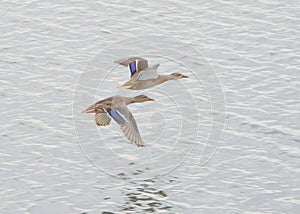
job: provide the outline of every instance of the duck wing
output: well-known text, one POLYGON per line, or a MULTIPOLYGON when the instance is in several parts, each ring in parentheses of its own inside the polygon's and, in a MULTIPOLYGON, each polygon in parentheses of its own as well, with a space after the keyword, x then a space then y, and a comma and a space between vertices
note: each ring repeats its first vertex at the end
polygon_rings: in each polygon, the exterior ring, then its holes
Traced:
POLYGON ((131 58, 126 58, 120 59, 116 61, 115 62, 121 65, 128 67, 128 68, 130 72, 131 77, 135 76, 133 75, 140 72, 143 70, 148 68, 148 61, 145 59, 141 57, 129 57, 131 58))
POLYGON ((98 126, 108 126, 110 123, 111 119, 112 118, 108 116, 107 112, 106 112, 102 109, 101 109, 97 111, 94 118, 95 122, 97 125, 98 126))
POLYGON ((137 79, 138 80, 144 80, 157 78, 158 74, 157 76, 157 70, 159 66, 159 64, 156 64, 156 65, 149 67, 144 70, 143 70, 138 74, 137 79))
POLYGON ((134 143, 138 146, 144 146, 144 144, 139 132, 136 122, 132 114, 127 107, 125 103, 126 102, 124 102, 113 105, 112 108, 106 110, 110 117, 114 119, 120 126, 122 131, 126 137, 130 142, 134 143))

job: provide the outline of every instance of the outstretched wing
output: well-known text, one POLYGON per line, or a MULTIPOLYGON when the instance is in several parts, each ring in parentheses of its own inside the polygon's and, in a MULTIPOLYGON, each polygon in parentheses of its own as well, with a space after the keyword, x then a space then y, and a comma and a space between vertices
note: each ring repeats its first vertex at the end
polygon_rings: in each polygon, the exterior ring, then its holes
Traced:
POLYGON ((157 70, 159 66, 159 64, 156 64, 156 65, 149 67, 146 69, 141 71, 138 76, 137 78, 138 80, 142 80, 153 79, 157 77, 157 70))
POLYGON ((98 126, 106 126, 110 124, 111 119, 105 111, 101 109, 102 110, 98 110, 95 115, 95 122, 97 125, 98 126))
POLYGON ((144 144, 139 132, 136 122, 132 114, 127 107, 125 103, 124 103, 113 106, 112 107, 112 108, 107 110, 108 114, 120 125, 121 129, 126 137, 130 142, 134 143, 138 146, 144 146, 144 144))
POLYGON ((148 65, 148 61, 145 59, 141 57, 129 57, 131 58, 126 58, 120 59, 116 61, 115 62, 121 65, 128 67, 130 71, 131 77, 136 73, 138 73, 143 70, 149 67, 148 65))

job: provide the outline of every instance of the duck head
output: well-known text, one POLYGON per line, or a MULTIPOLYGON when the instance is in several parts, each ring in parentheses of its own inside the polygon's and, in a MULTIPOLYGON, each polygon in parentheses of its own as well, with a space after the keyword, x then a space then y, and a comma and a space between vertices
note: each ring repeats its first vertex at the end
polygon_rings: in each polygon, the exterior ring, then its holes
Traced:
POLYGON ((177 72, 175 73, 173 73, 169 75, 170 79, 174 79, 174 80, 183 78, 187 78, 189 77, 177 72))
POLYGON ((133 98, 133 102, 141 102, 154 101, 154 99, 147 97, 149 96, 143 95, 139 95, 137 96, 136 96, 133 98))

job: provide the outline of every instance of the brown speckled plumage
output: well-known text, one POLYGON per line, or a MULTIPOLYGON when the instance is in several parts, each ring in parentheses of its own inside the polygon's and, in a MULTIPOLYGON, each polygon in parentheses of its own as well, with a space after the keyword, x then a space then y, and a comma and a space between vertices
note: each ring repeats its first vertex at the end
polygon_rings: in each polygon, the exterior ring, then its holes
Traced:
POLYGON ((141 137, 135 120, 132 114, 127 107, 127 105, 134 103, 150 101, 154 101, 154 100, 144 95, 140 95, 135 97, 124 97, 116 95, 97 102, 86 109, 81 113, 95 113, 95 122, 97 126, 108 126, 112 118, 119 124, 124 134, 129 141, 136 144, 138 146, 143 146, 144 144, 141 137), (117 118, 114 117, 114 115, 111 115, 111 111, 113 111, 117 114, 117 118))
POLYGON ((121 65, 130 67, 129 66, 129 64, 135 61, 137 65, 137 69, 135 73, 131 76, 130 80, 119 86, 119 88, 125 88, 133 90, 141 90, 153 87, 157 85, 159 85, 167 81, 171 80, 175 80, 183 78, 187 78, 189 77, 179 73, 173 73, 169 75, 157 75, 157 69, 159 66, 159 64, 150 67, 148 66, 148 62, 146 59, 139 57, 131 57, 130 58, 126 58, 115 61, 121 65))

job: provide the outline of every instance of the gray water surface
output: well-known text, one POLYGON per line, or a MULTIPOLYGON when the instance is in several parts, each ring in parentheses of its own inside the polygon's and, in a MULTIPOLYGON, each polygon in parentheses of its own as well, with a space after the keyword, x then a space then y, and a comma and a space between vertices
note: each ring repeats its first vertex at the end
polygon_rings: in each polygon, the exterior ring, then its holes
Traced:
POLYGON ((0 67, 1 96, 0 193, 0 213, 142 213, 148 212, 167 213, 300 213, 300 133, 299 129, 300 111, 299 92, 300 9, 297 1, 162 1, 158 2, 140 1, 46 1, 1 1, 0 67), (115 124, 105 128, 96 128, 91 115, 84 115, 79 112, 97 100, 116 93, 132 95, 143 93, 155 98, 157 102, 138 104, 130 106, 147 147, 139 149, 127 142, 115 124), (136 54, 150 57, 152 64, 161 63, 159 73, 183 72, 191 77, 186 80, 172 82, 141 92, 116 91, 116 86, 128 79, 128 70, 112 63, 120 56, 136 54), (215 73, 222 84, 216 86, 223 90, 226 103, 226 125, 221 144, 213 149, 215 155, 205 164, 198 163, 211 129, 211 118, 210 99, 205 92, 205 72, 215 73), (122 39, 135 43, 135 39, 145 38, 150 35, 158 35, 183 42, 181 43, 166 42, 160 49, 183 60, 172 61, 162 57, 136 42, 137 48, 125 42, 119 45, 121 50, 109 48, 122 39), (200 55, 186 53, 185 47, 193 47, 200 55), (190 65, 180 67, 178 63, 190 60, 190 65), (105 56, 101 51, 106 48, 105 56))

